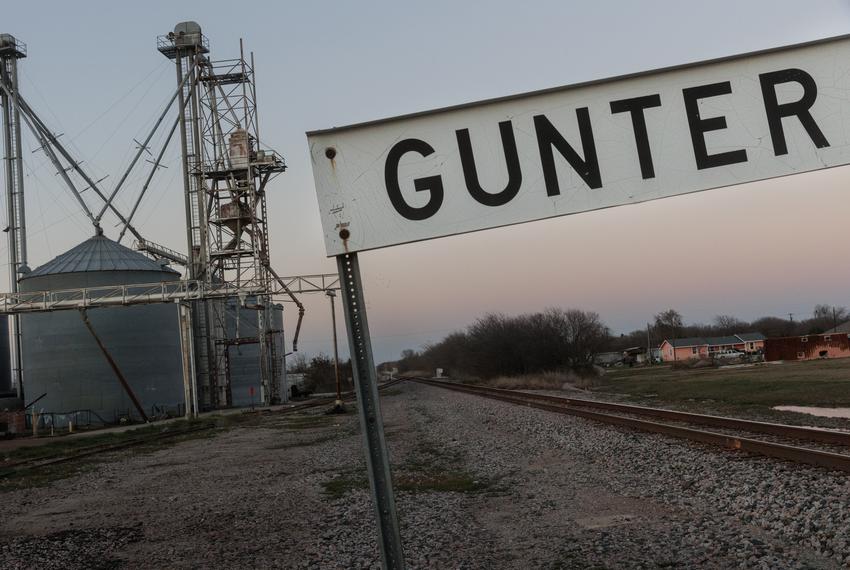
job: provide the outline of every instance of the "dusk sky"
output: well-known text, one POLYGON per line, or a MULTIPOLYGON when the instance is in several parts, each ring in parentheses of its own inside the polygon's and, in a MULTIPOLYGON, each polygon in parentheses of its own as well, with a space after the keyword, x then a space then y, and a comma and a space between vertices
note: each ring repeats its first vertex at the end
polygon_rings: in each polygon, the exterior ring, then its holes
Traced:
MULTIPOLYGON (((133 139, 143 137, 176 87, 172 63, 156 50, 156 36, 168 33, 180 21, 197 20, 210 40, 212 59, 225 59, 238 53, 240 36, 256 57, 261 138, 285 157, 289 167, 268 189, 272 261, 278 273, 289 275, 335 272, 335 262, 326 259, 305 132, 412 112, 802 42, 850 33, 850 1, 803 2, 768 0, 695 2, 665 1, 505 2, 501 1, 357 2, 49 2, 33 0, 4 6, 2 29, 28 44, 28 57, 20 62, 23 95, 93 173, 112 189, 136 148, 133 139)), ((360 255, 376 361, 396 358, 402 350, 433 342, 488 312, 520 313, 558 307, 596 310, 616 334, 642 327, 656 313, 672 306, 689 322, 708 322, 719 313, 749 319, 765 315, 808 317, 816 303, 850 305, 850 262, 846 261, 850 169, 840 168, 364 253, 360 255)), ((27 210, 31 267, 39 265, 92 235, 91 226, 29 136, 25 140, 27 210)), ((186 251, 179 151, 175 144, 137 219, 140 231, 154 241, 186 251)), ((308 310, 300 344, 306 353, 331 352, 328 301, 324 296, 305 297, 308 310)), ((140 169, 120 197, 119 206, 127 212, 146 173, 140 169)), ((110 222, 105 227, 107 237, 118 237, 110 222)), ((286 326, 294 328, 294 311, 289 311, 286 326)), ((6 263, 6 242, 0 252, 6 263)))

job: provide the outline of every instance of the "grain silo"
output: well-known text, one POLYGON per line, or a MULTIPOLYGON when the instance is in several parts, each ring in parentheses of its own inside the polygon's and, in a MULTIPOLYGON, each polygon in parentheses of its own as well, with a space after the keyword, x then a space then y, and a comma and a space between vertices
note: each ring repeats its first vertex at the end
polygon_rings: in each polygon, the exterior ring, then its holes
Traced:
MULTIPOLYGON (((250 296, 243 307, 237 308, 236 299, 229 299, 227 303, 227 337, 232 340, 228 344, 226 357, 228 365, 232 405, 239 407, 262 404, 261 394, 260 345, 255 341, 258 334, 258 310, 247 308, 256 305, 256 298, 250 296), (240 339, 247 339, 247 342, 240 342, 240 339)), ((269 379, 275 386, 275 393, 279 393, 281 388, 282 364, 280 358, 283 354, 283 305, 273 304, 269 309, 270 317, 266 332, 268 343, 274 347, 269 359, 269 379)))
MULTIPOLYGON (((29 399, 46 396, 36 404, 40 410, 61 414, 89 409, 106 422, 114 422, 125 416, 139 417, 131 401, 84 323, 79 310, 22 315, 24 385, 29 399)), ((183 379, 177 307, 171 304, 146 305, 89 309, 88 316, 93 327, 123 374, 149 416, 161 409, 176 412, 183 404, 183 379)), ((51 291, 113 285, 152 283, 178 280, 181 276, 173 269, 98 234, 23 276, 19 283, 20 291, 51 291)))

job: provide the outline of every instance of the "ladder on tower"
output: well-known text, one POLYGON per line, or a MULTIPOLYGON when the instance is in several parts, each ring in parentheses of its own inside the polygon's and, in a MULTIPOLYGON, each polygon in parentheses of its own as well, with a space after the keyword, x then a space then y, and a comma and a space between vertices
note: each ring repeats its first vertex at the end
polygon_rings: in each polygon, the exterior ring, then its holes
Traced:
MULTIPOLYGON (((201 142, 198 138, 199 107, 197 82, 190 80, 183 85, 183 100, 188 101, 191 119, 184 130, 188 180, 187 204, 189 212, 189 227, 190 241, 192 250, 189 255, 190 273, 200 280, 208 279, 208 268, 204 202, 206 198, 203 186, 203 160, 201 154, 201 142)), ((218 386, 218 352, 215 340, 220 333, 217 325, 215 301, 195 301, 193 311, 193 322, 195 329, 196 368, 200 394, 204 407, 217 408, 221 402, 221 395, 218 386)), ((200 55, 196 53, 185 57, 178 58, 182 76, 201 73, 201 68, 195 63, 200 61, 200 55)))
MULTIPOLYGON (((8 34, 0 34, 0 79, 4 86, 0 95, 2 102, 2 113, 6 182, 7 227, 3 230, 8 234, 10 287, 13 294, 18 292, 17 280, 20 273, 28 271, 26 264, 27 258, 25 213, 24 200, 22 149, 17 67, 17 60, 26 57, 26 46, 8 34)), ((20 321, 18 315, 13 315, 10 325, 10 341, 11 373, 20 398, 24 398, 20 321)))

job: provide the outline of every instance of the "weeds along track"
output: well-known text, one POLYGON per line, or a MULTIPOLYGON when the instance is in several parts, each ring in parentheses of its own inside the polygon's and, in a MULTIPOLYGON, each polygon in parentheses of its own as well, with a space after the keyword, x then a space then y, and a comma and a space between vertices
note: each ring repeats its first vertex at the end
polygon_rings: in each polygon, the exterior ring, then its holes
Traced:
MULTIPOLYGON (((67 448, 57 449, 55 454, 46 454, 30 458, 0 462, 0 479, 31 470, 36 470, 89 457, 139 446, 154 444, 166 440, 193 435, 223 427, 215 418, 202 419, 190 426, 171 428, 166 423, 159 432, 134 435, 131 431, 127 437, 116 441, 101 443, 69 449, 67 448)), ((264 415, 272 415, 287 414, 332 405, 336 398, 320 398, 282 408, 271 410, 266 409, 245 415, 248 419, 264 415)), ((402 379, 395 379, 378 386, 380 391, 399 383, 402 379)), ((342 399, 347 402, 355 400, 354 392, 345 392, 342 399)), ((64 442, 62 437, 49 439, 47 444, 64 442)), ((145 429, 144 425, 139 429, 145 429)))
POLYGON ((725 448, 842 471, 850 472, 850 455, 836 450, 850 448, 850 432, 754 421, 725 417, 689 413, 671 410, 529 393, 422 378, 406 378, 410 381, 563 414, 571 415, 645 432, 656 433, 725 448), (711 426, 719 431, 707 431, 692 426, 711 426))

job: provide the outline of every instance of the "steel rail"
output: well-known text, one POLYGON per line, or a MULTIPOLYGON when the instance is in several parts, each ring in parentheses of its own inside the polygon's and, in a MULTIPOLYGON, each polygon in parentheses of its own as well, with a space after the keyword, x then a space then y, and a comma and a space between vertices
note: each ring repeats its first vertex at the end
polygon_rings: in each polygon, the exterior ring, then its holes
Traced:
POLYGON ((624 416, 591 411, 570 403, 570 399, 524 393, 507 390, 465 385, 415 378, 407 379, 424 384, 558 413, 576 416, 604 423, 622 426, 637 430, 665 435, 770 457, 832 469, 850 472, 850 455, 841 454, 713 432, 645 420, 624 416))
MULTIPOLYGON (((667 409, 597 401, 523 392, 480 386, 475 386, 475 390, 488 391, 494 393, 525 394, 527 398, 543 402, 549 402, 559 405, 566 405, 591 408, 701 425, 733 429, 787 438, 848 446, 850 447, 850 432, 790 425, 678 411, 667 409)), ((433 380, 424 380, 430 383, 446 383, 433 380)))
MULTIPOLYGON (((207 424, 186 429, 176 430, 115 443, 98 444, 81 448, 75 453, 47 459, 41 458, 17 461, 0 465, 0 480, 20 472, 32 469, 37 469, 88 457, 93 455, 126 449, 135 446, 189 434, 214 429, 218 426, 214 423, 207 424)), ((332 404, 336 401, 335 397, 310 401, 273 411, 274 414, 286 414, 332 404)), ((401 382, 401 379, 394 379, 379 386, 380 391, 401 382)), ((344 394, 344 400, 349 401, 354 399, 353 391, 344 394)))
POLYGON ((78 452, 53 458, 25 460, 7 464, 0 467, 0 479, 7 477, 25 470, 42 468, 83 458, 102 453, 117 451, 134 446, 153 442, 212 429, 216 427, 213 423, 208 425, 198 426, 189 429, 177 430, 115 443, 99 444, 81 448, 78 452))

